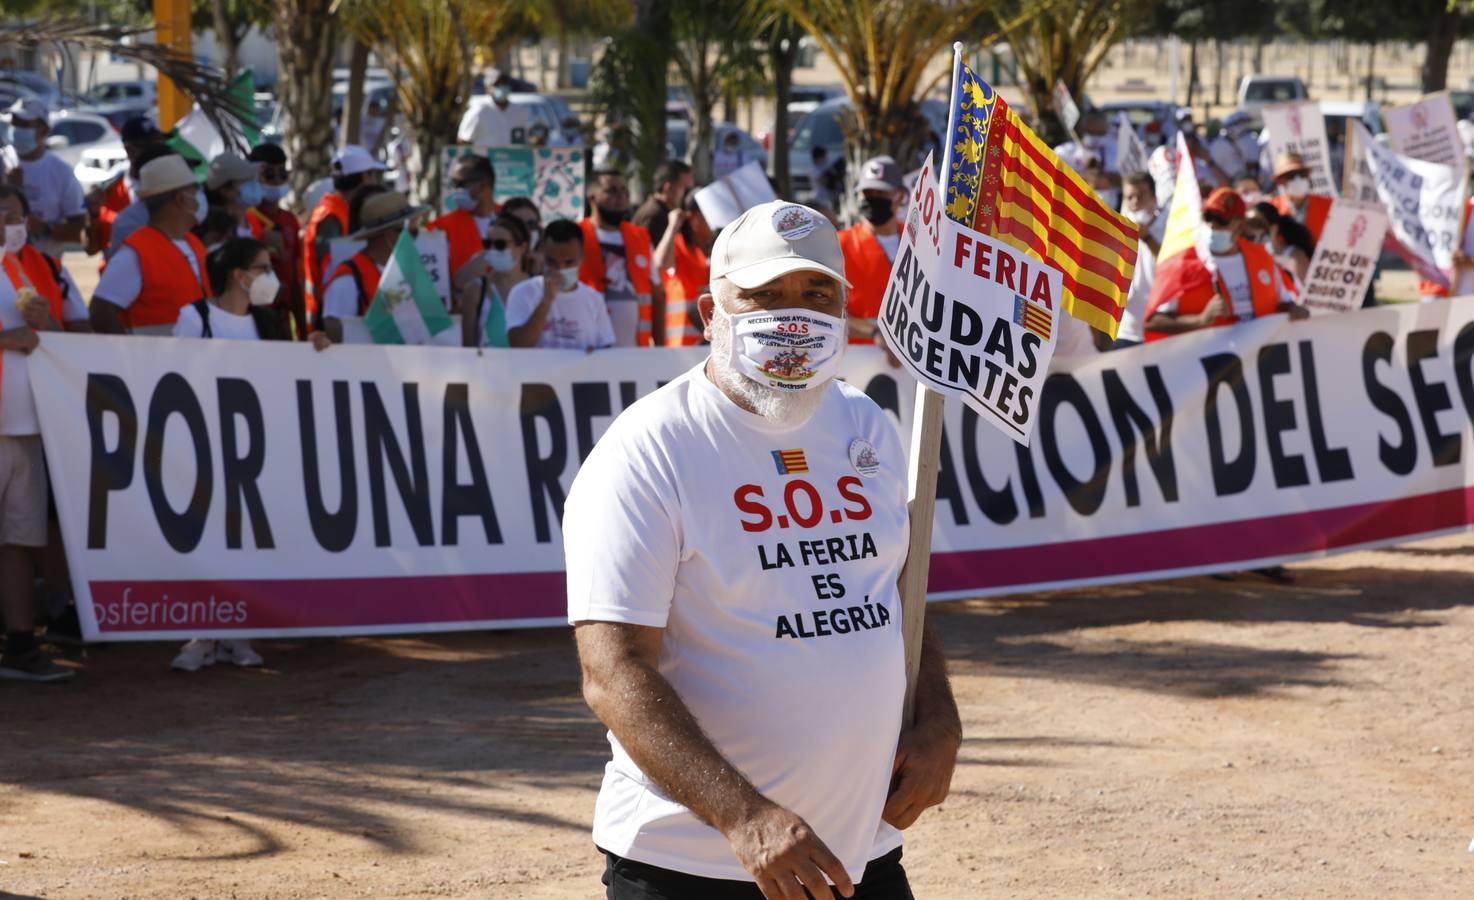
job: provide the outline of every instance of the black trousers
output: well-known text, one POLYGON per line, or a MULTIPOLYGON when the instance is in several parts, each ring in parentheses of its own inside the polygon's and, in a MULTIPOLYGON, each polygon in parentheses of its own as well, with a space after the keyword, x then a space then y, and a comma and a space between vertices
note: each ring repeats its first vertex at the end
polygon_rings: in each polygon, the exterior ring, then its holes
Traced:
MULTIPOLYGON (((608 900, 764 900, 761 892, 753 882, 706 878, 661 868, 623 858, 605 851, 606 869, 602 879, 608 900)), ((902 848, 868 862, 861 880, 855 887, 855 900, 914 900, 901 860, 902 848)), ((831 896, 840 898, 835 891, 831 896)))

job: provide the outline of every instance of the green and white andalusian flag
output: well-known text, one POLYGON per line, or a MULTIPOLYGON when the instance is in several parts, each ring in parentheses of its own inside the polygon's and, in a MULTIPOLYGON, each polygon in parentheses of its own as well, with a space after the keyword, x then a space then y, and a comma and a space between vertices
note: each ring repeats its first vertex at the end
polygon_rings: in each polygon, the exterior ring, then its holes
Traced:
MULTIPOLYGON (((225 151, 226 141, 214 124, 196 103, 189 113, 179 120, 166 139, 167 145, 186 159, 200 178, 204 177, 209 161, 225 151)), ((234 127, 234 140, 252 149, 261 142, 259 124, 256 120, 254 101, 254 75, 248 70, 240 73, 231 83, 229 89, 231 110, 224 116, 227 127, 234 127)))
POLYGON ((376 344, 399 344, 420 345, 429 344, 436 335, 453 327, 453 323, 420 256, 415 240, 406 229, 401 231, 391 256, 383 272, 376 292, 364 317, 364 323, 376 344))

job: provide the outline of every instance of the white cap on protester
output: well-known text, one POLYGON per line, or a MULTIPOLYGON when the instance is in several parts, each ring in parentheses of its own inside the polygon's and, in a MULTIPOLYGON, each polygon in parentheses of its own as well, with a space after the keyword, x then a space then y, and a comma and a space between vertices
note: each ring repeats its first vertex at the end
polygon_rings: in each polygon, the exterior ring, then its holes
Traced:
POLYGON ((373 156, 369 151, 360 145, 348 144, 339 149, 335 154, 332 160, 332 170, 335 175, 352 175, 372 171, 384 171, 388 168, 373 156))
POLYGON ((192 168, 181 156, 171 154, 154 159, 147 163, 140 169, 136 192, 139 197, 144 198, 186 187, 195 187, 198 183, 192 168))
POLYGON ((225 185, 252 180, 259 175, 261 164, 249 162, 233 152, 225 152, 210 161, 205 184, 208 189, 216 190, 225 185))
POLYGON ((813 271, 829 275, 849 287, 850 283, 844 277, 844 258, 834 226, 825 216, 805 206, 781 200, 776 200, 750 208, 722 230, 715 241, 710 259, 712 280, 725 277, 744 290, 754 289, 790 272, 813 271))
POLYGON ((12 122, 17 120, 32 121, 46 121, 48 117, 48 110, 45 102, 38 98, 23 98, 15 100, 6 110, 4 114, 5 121, 12 122))

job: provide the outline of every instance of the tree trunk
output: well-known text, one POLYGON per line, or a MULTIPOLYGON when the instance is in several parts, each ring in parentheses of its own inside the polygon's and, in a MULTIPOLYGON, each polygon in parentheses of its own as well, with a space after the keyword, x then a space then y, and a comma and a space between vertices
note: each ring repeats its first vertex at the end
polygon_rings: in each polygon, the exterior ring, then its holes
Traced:
POLYGON ((347 88, 341 113, 340 136, 340 144, 360 144, 362 132, 361 126, 364 103, 364 86, 370 51, 369 45, 355 38, 352 43, 347 88))
MULTIPOLYGON (((653 61, 648 74, 650 93, 650 109, 645 110, 641 120, 649 126, 648 133, 642 131, 638 145, 639 180, 643 195, 647 196, 654 191, 654 170, 665 155, 665 103, 669 55, 653 61)), ((635 29, 649 37, 651 47, 673 47, 670 3, 665 0, 635 0, 635 29)))
POLYGON ((1367 53, 1367 63, 1365 85, 1365 98, 1368 103, 1374 100, 1375 66, 1375 58, 1377 43, 1374 41, 1368 44, 1367 53))
POLYGON ((286 116, 285 150, 291 163, 291 186, 300 198, 314 180, 327 175, 333 151, 331 105, 332 72, 340 22, 332 10, 335 0, 277 0, 273 8, 273 29, 280 57, 280 76, 278 80, 278 96, 286 116))
POLYGON ((1196 90, 1199 84, 1197 61, 1198 42, 1196 38, 1189 41, 1189 74, 1187 91, 1186 106, 1191 109, 1194 102, 1196 90))
POLYGON ((236 73, 238 62, 239 39, 230 19, 227 0, 211 0, 211 8, 216 39, 219 43, 224 56, 223 67, 228 77, 236 73))
POLYGON ((572 49, 570 45, 570 38, 566 32, 560 32, 558 38, 556 64, 557 68, 556 82, 558 89, 566 89, 571 87, 571 79, 572 49))
POLYGON ((689 85, 692 101, 692 118, 688 148, 695 182, 700 185, 712 181, 713 163, 713 125, 715 102, 707 68, 704 47, 692 48, 692 77, 689 85))
POLYGON ((801 32, 796 29, 775 29, 771 34, 767 50, 772 72, 776 103, 770 153, 773 175, 779 197, 792 198, 788 131, 790 126, 788 105, 792 90, 792 74, 796 64, 801 32))
POLYGON ((1226 65, 1223 40, 1215 40, 1216 67, 1214 82, 1213 103, 1216 108, 1222 104, 1223 73, 1226 65))
POLYGON ((1446 8, 1433 16, 1429 24, 1424 59, 1421 70, 1422 90, 1424 94, 1443 90, 1446 86, 1449 63, 1458 34, 1461 14, 1457 9, 1450 11, 1446 8))
POLYGON ((1262 36, 1256 36, 1255 40, 1253 58, 1253 68, 1254 74, 1259 74, 1263 72, 1264 65, 1263 58, 1265 41, 1262 36))

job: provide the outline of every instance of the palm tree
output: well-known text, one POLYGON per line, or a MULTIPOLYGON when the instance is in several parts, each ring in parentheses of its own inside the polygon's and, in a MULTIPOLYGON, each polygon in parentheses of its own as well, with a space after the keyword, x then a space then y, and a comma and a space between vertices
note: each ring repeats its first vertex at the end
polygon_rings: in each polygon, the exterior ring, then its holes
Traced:
POLYGON ((924 82, 934 61, 985 16, 1004 6, 1005 0, 769 0, 775 9, 788 15, 810 35, 837 66, 852 105, 846 126, 847 176, 852 185, 865 159, 882 154, 891 155, 906 168, 921 161, 916 157, 932 137, 921 107, 921 100, 947 77, 948 71, 924 82))
POLYGON ((693 117, 689 150, 696 183, 710 181, 714 133, 712 113, 718 100, 742 84, 756 80, 762 66, 761 53, 756 44, 758 34, 752 19, 740 14, 729 17, 714 16, 709 4, 700 0, 675 0, 670 4, 673 36, 673 61, 679 77, 690 92, 693 117))
POLYGON ((279 58, 277 95, 285 126, 283 130, 285 150, 292 163, 291 184, 297 196, 303 196, 313 181, 327 174, 333 150, 333 124, 331 110, 332 72, 340 35, 337 0, 276 0, 272 7, 273 32, 277 43, 279 58))

